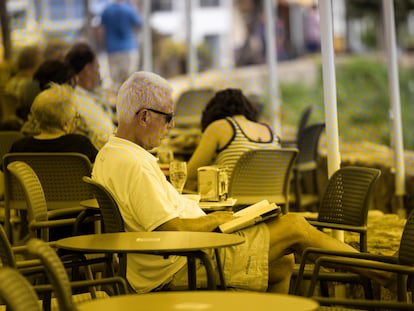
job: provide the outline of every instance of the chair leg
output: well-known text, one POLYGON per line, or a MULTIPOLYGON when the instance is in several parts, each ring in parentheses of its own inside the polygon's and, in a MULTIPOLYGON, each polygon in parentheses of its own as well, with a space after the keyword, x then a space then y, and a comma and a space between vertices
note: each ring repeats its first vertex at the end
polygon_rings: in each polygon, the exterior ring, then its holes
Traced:
POLYGON ((219 251, 218 249, 213 250, 215 251, 216 262, 220 279, 220 286, 222 290, 226 290, 227 288, 227 287, 224 275, 222 264, 220 256, 219 251))

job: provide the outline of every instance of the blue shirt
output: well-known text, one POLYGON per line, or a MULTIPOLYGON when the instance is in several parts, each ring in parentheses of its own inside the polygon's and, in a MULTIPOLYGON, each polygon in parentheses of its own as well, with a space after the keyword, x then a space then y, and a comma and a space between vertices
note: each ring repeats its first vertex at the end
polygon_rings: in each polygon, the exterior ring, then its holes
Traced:
POLYGON ((123 51, 135 50, 138 49, 138 43, 135 32, 135 28, 141 26, 143 22, 139 14, 134 7, 127 3, 114 3, 109 5, 104 9, 101 22, 105 30, 105 39, 106 49, 108 53, 123 51))

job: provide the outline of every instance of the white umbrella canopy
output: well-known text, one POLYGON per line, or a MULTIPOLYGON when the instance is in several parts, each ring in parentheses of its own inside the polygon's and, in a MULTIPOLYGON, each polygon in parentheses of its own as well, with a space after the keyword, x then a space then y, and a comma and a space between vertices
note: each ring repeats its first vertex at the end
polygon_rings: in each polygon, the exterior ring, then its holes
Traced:
POLYGON ((395 173, 395 194, 397 206, 397 212, 400 216, 405 217, 405 212, 403 200, 405 194, 405 172, 404 153, 401 116, 399 83, 397 57, 397 51, 395 31, 394 2, 393 0, 382 0, 382 7, 384 22, 386 49, 387 47, 387 56, 390 104, 390 133, 391 139, 390 139, 393 150, 393 166, 395 173))

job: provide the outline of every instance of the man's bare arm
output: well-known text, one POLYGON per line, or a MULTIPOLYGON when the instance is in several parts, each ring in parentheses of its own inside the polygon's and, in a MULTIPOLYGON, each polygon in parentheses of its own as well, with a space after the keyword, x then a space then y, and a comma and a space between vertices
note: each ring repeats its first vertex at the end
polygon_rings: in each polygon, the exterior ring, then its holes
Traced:
POLYGON ((192 219, 184 218, 175 218, 161 225, 154 230, 161 231, 193 231, 210 232, 215 230, 221 224, 234 219, 233 212, 229 212, 219 211, 197 218, 192 219))

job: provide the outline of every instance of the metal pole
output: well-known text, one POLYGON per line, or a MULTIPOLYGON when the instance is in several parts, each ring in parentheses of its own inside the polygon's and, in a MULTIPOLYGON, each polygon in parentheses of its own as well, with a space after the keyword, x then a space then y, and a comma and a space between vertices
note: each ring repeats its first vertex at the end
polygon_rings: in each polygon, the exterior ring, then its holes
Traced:
POLYGON ((0 15, 1 31, 3 40, 2 41, 4 49, 4 59, 6 60, 10 60, 12 52, 11 40, 11 36, 9 24, 9 17, 8 19, 6 0, 0 0, 0 15))
POLYGON ((264 0, 265 25, 266 45, 266 55, 268 67, 269 76, 268 83, 268 92, 270 109, 270 115, 272 122, 272 127, 276 133, 281 133, 281 112, 279 96, 279 89, 277 71, 277 53, 276 46, 275 17, 277 10, 273 0, 264 0))
POLYGON ((405 172, 404 153, 401 116, 399 82, 397 58, 397 51, 395 33, 394 1, 390 0, 382 0, 384 21, 386 46, 387 50, 388 78, 389 82, 390 104, 391 140, 394 153, 395 186, 395 193, 397 205, 397 212, 400 216, 405 217, 405 212, 403 198, 406 193, 405 190, 405 172))
POLYGON ((146 71, 152 71, 152 39, 150 19, 151 11, 151 0, 144 0, 143 3, 143 14, 144 18, 143 31, 143 70, 146 71))
MULTIPOLYGON (((331 0, 319 0, 320 27, 321 31, 321 45, 322 59, 323 77, 324 99, 325 115, 327 142, 327 150, 328 176, 331 177, 335 171, 339 170, 341 161, 339 147, 339 138, 337 114, 337 101, 336 86, 335 65, 334 54, 332 16, 332 5, 331 0)), ((333 236, 339 240, 344 241, 344 231, 333 230, 333 236)))
POLYGON ((185 11, 186 29, 187 51, 188 55, 187 60, 187 73, 189 76, 190 86, 194 86, 196 71, 197 73, 197 51, 193 41, 194 41, 193 36, 193 23, 192 18, 193 4, 193 0, 186 0, 185 5, 185 11))

